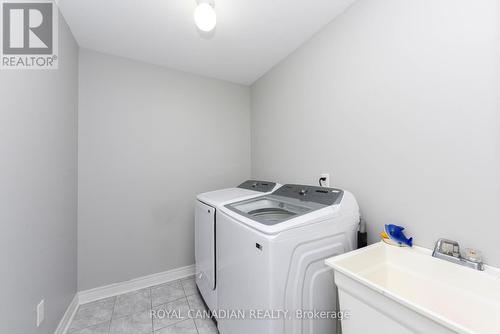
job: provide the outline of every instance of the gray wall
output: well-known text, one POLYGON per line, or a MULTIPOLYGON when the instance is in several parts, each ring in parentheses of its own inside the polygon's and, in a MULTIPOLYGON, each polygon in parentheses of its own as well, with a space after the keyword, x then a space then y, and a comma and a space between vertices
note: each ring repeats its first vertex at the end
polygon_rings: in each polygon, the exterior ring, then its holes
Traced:
POLYGON ((250 113, 249 88, 220 81, 200 77, 82 49, 80 55, 79 160, 79 289, 83 290, 194 264, 194 197, 199 192, 235 185, 250 176, 250 113))
POLYGON ((2 268, 0 279, 0 333, 46 334, 53 333, 77 289, 77 160, 78 48, 63 18, 59 15, 59 70, 0 70, 0 261, 2 268), (43 297, 45 301, 45 321, 40 328, 36 328, 36 306, 43 297))
POLYGON ((500 8, 497 0, 468 1, 464 0, 360 0, 341 16, 252 86, 252 173, 254 177, 289 182, 317 183, 320 172, 331 172, 333 185, 348 189, 356 195, 369 225, 370 241, 376 241, 384 223, 395 223, 407 226, 408 234, 415 237, 416 244, 431 248, 437 237, 448 237, 482 250, 487 262, 500 266, 497 238, 500 234, 500 26, 500 8))

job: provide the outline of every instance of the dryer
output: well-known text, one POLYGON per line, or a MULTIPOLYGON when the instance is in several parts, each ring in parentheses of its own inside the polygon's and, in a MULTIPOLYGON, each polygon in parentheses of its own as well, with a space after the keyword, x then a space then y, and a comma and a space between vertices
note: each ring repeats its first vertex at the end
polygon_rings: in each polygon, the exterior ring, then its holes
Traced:
POLYGON ((359 222, 359 207, 352 193, 339 189, 296 185, 284 185, 271 194, 228 204, 221 208, 217 223, 217 256, 218 306, 220 310, 243 312, 245 316, 218 318, 218 325, 220 334, 333 334, 336 328, 336 295, 332 271, 324 263, 324 259, 352 250, 356 247, 356 234, 359 222), (317 319, 313 311, 328 311, 327 319, 317 319))
POLYGON ((236 201, 253 198, 276 190, 279 186, 277 183, 264 181, 252 180, 248 180, 236 187, 224 189, 203 193, 198 195, 196 200, 195 207, 195 280, 199 290, 206 304, 212 312, 217 306, 216 248, 217 238, 215 229, 216 227, 216 217, 217 211, 224 205, 236 201))

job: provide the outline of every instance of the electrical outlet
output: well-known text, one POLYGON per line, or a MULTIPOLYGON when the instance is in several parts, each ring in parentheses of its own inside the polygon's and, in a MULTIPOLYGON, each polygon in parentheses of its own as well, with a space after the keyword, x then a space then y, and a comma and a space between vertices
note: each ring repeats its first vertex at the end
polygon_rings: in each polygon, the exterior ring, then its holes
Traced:
POLYGON ((39 327, 44 320, 45 316, 44 301, 43 299, 42 299, 37 306, 36 311, 37 309, 37 327, 39 327))
POLYGON ((321 185, 324 187, 330 187, 330 175, 327 173, 322 173, 321 175, 320 173, 320 178, 324 180, 321 181, 321 185))

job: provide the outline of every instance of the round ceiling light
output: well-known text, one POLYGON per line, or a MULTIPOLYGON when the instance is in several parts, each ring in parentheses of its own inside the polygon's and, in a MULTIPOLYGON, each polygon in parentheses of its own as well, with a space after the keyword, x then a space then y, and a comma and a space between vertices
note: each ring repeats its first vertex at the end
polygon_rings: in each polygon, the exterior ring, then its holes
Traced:
POLYGON ((206 3, 201 3, 196 7, 194 14, 194 19, 197 27, 201 30, 205 32, 211 31, 215 28, 216 24, 216 13, 214 9, 210 4, 206 3))

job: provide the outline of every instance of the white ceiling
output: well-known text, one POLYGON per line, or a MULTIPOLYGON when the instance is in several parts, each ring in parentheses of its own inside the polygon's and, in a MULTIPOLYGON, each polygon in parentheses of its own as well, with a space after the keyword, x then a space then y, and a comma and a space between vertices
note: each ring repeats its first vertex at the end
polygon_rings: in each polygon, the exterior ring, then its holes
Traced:
POLYGON ((251 84, 347 8, 354 0, 215 0, 215 7, 217 14, 217 26, 212 38, 201 37, 193 22, 193 12, 197 4, 196 0, 58 0, 59 6, 74 35, 81 47, 206 76, 243 84, 251 84))

